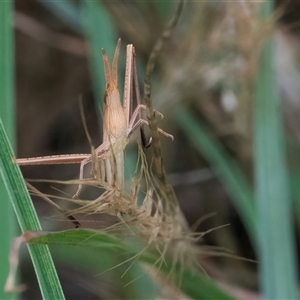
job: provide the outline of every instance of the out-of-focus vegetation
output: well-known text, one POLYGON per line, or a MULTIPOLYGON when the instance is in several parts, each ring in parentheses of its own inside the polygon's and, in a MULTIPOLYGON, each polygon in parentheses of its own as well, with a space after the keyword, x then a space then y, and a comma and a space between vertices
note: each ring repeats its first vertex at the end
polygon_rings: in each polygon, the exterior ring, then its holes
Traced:
MULTIPOLYGON (((277 8, 266 7, 266 13, 262 15, 262 6, 271 4, 246 1, 187 1, 177 26, 162 50, 153 77, 152 96, 155 108, 163 113, 166 118, 158 125, 175 137, 174 142, 162 137, 162 151, 168 177, 188 222, 195 231, 202 232, 221 227, 204 235, 199 249, 212 246, 224 249, 233 255, 199 255, 198 261, 210 278, 227 294, 238 299, 255 299, 261 296, 276 298, 294 298, 298 265, 295 245, 298 237, 299 199, 299 116, 300 111, 299 90, 298 50, 300 46, 296 19, 289 23, 290 7, 278 2, 277 8), (230 256, 262 261, 263 264, 250 263, 230 256), (198 225, 197 220, 209 216, 198 225)), ((112 58, 118 36, 122 38, 122 55, 119 65, 119 81, 123 83, 125 60, 125 44, 133 43, 137 52, 139 79, 142 87, 145 66, 153 45, 175 11, 175 3, 171 1, 109 2, 55 2, 43 0, 36 2, 17 2, 15 9, 15 36, 18 158, 65 153, 89 153, 90 149, 81 121, 78 103, 78 95, 83 95, 85 115, 89 132, 95 145, 101 144, 101 102, 105 82, 100 49, 104 47, 112 58)), ((121 266, 99 276, 94 276, 122 262, 128 253, 124 249, 124 256, 95 249, 81 249, 75 246, 61 247, 55 246, 53 253, 66 298, 90 299, 107 298, 153 298, 159 293, 166 298, 181 296, 176 289, 167 283, 167 278, 135 263, 126 277, 120 278, 129 265, 121 266)), ((25 178, 70 179, 78 177, 78 166, 25 167, 23 173, 25 178)), ((61 230, 73 227, 41 200, 33 199, 44 230, 61 230)), ((39 298, 34 277, 28 275, 31 268, 26 254, 22 252, 21 281, 30 287, 23 294, 24 299, 39 298)), ((109 216, 80 216, 83 227, 98 229, 113 221, 109 216)), ((128 147, 126 158, 128 177, 132 176, 135 165, 136 136, 128 147)), ((185 276, 181 293, 187 292, 191 296, 200 277, 185 276)), ((45 193, 60 194, 48 183, 38 183, 37 187, 45 193)), ((220 291, 204 282, 202 288, 212 293, 220 291)), ((150 160, 152 155, 151 150, 146 150, 150 160)), ((73 194, 68 187, 63 193, 73 194)), ((207 293, 203 292, 202 298, 207 300, 207 293)), ((65 202, 59 204, 68 208, 65 202)))

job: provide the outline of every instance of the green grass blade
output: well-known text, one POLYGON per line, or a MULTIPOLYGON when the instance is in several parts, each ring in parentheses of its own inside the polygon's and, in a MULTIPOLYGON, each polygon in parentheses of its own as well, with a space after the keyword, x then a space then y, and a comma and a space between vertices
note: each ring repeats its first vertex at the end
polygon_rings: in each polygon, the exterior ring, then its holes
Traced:
POLYGON ((0 99, 1 107, 0 114, 8 136, 10 140, 11 144, 14 144, 15 126, 14 117, 15 100, 14 102, 14 60, 13 31, 12 23, 13 21, 13 5, 11 1, 7 1, 3 2, 0 2, 0 36, 1 40, 0 55, 0 76, 1 80, 0 99))
MULTIPOLYGON (((79 269, 77 280, 80 276, 81 271, 86 271, 93 280, 98 280, 99 288, 99 292, 101 295, 101 290, 106 290, 105 286, 101 286, 101 283, 109 278, 110 280, 115 279, 114 291, 121 294, 123 299, 138 299, 153 299, 157 298, 159 291, 156 286, 156 282, 146 273, 144 267, 137 263, 132 264, 132 261, 122 264, 128 255, 123 251, 114 252, 113 249, 106 248, 99 248, 64 245, 61 244, 57 245, 51 244, 50 247, 52 255, 57 259, 57 264, 62 263, 66 266, 72 266, 74 272, 79 269), (115 266, 121 264, 118 268, 110 269, 115 266), (99 274, 101 269, 103 274, 99 274), (131 284, 127 285, 129 282, 133 282, 131 284), (128 271, 129 264, 131 266, 128 271)), ((116 298, 116 295, 110 295, 111 298, 116 298)))
MULTIPOLYGON (((23 232, 30 230, 41 230, 41 228, 35 211, 26 187, 21 173, 18 166, 12 162, 13 154, 1 120, 0 121, 0 173, 1 179, 4 183, 10 200, 12 204, 22 231, 23 232)), ((37 277, 43 297, 43 299, 64 299, 64 297, 51 256, 47 245, 28 245, 29 252, 34 266, 37 277)), ((4 200, 8 201, 8 199, 1 199, 4 200)), ((2 230, 6 230, 3 227, 2 230)))
MULTIPOLYGON (((75 230, 71 230, 48 234, 38 233, 39 237, 32 239, 29 243, 40 243, 81 246, 90 247, 99 249, 99 253, 103 251, 112 251, 116 256, 121 255, 128 258, 133 257, 138 254, 141 249, 133 248, 134 243, 124 242, 114 236, 110 235, 94 230, 77 229, 75 230)), ((195 271, 192 273, 187 269, 182 270, 179 268, 175 268, 172 271, 171 277, 177 282, 181 281, 180 289, 192 299, 233 299, 227 295, 215 286, 215 283, 206 276, 195 271)), ((158 256, 156 255, 143 253, 139 258, 140 261, 145 262, 153 266, 157 265, 158 256)), ((160 268, 161 271, 168 275, 171 269, 172 263, 166 259, 166 263, 162 264, 160 268)))
MULTIPOLYGON (((256 191, 258 214, 259 238, 259 246, 261 281, 261 288, 265 299, 297 299, 299 295, 297 291, 297 261, 295 253, 295 243, 293 235, 291 212, 291 204, 288 185, 288 176, 286 166, 283 133, 283 127, 281 119, 281 113, 279 109, 279 94, 274 69, 273 52, 274 46, 271 38, 265 42, 261 55, 260 68, 257 78, 254 108, 255 173, 256 179, 256 191)), ((264 19, 270 17, 272 8, 272 2, 267 1, 262 4, 263 14, 264 19)))
POLYGON ((201 122, 192 115, 187 108, 182 106, 178 107, 175 115, 175 119, 179 127, 183 130, 190 141, 209 162, 231 196, 234 203, 241 216, 248 231, 252 239, 253 245, 256 245, 257 232, 256 227, 256 213, 254 207, 254 200, 252 191, 245 177, 237 164, 225 151, 222 145, 210 135, 206 129, 201 123, 201 122))
MULTIPOLYGON (((0 76, 1 80, 0 97, 0 118, 2 118, 4 126, 8 135, 10 142, 14 145, 15 134, 14 109, 14 68, 13 57, 14 53, 13 40, 13 1, 4 1, 0 3, 0 39, 1 43, 0 52, 0 76)), ((8 195, 4 184, 2 180, 0 180, 0 196, 1 200, 0 221, 0 228, 6 228, 2 232, 1 236, 0 277, 0 284, 3 288, 9 271, 9 264, 8 260, 11 244, 16 232, 15 220, 13 210, 11 204, 5 199, 8 199, 8 195)), ((2 288, 0 291, 0 299, 14 299, 15 296, 6 294, 2 288)))

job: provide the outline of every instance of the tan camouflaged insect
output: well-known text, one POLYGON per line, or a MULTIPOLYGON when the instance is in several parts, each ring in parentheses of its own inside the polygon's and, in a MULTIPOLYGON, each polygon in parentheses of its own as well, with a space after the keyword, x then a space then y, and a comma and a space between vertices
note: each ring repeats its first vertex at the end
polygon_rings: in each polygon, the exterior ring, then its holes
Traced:
MULTIPOLYGON (((111 69, 106 51, 102 49, 102 52, 106 82, 106 88, 104 96, 103 131, 103 143, 94 150, 98 160, 103 160, 105 163, 105 172, 103 180, 119 189, 123 189, 124 179, 124 150, 129 141, 129 138, 133 132, 143 124, 149 124, 146 120, 142 119, 140 113, 141 109, 146 109, 145 105, 140 104, 135 55, 135 50, 132 44, 127 45, 126 56, 126 67, 124 89, 124 98, 122 107, 118 85, 118 60, 121 42, 120 38, 115 51, 111 69), (137 98, 137 106, 131 115, 132 107, 133 88, 135 88, 135 94, 137 98)), ((19 166, 31 165, 64 164, 76 164, 80 163, 80 172, 79 179, 83 180, 84 166, 92 161, 93 157, 92 154, 64 154, 60 155, 46 156, 28 158, 19 158, 14 160, 19 166)), ((83 185, 80 184, 77 191, 73 197, 78 197, 83 185)), ((173 136, 159 129, 162 134, 173 139, 173 136)), ((162 113, 156 112, 156 113, 162 117, 162 113)))

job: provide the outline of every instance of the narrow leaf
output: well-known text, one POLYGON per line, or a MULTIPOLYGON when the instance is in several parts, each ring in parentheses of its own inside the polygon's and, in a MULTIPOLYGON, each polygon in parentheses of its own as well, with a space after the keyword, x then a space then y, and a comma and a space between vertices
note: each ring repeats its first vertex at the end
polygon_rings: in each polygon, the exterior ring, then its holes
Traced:
MULTIPOLYGON (((283 131, 279 101, 279 94, 274 69, 273 52, 274 46, 273 41, 270 37, 265 43, 261 54, 260 69, 257 78, 254 108, 254 134, 255 150, 254 157, 255 163, 256 191, 258 214, 259 238, 260 272, 260 278, 262 291, 265 299, 297 299, 299 295, 297 289, 297 261, 295 251, 295 242, 293 232, 292 223, 291 202, 289 192, 289 180, 286 167, 283 131)), ((262 5, 263 18, 270 18, 272 7, 272 1, 265 1, 262 5)))
MULTIPOLYGON (((2 121, 0 119, 0 177, 4 184, 8 193, 8 197, 11 202, 16 214, 22 232, 30 230, 41 230, 39 222, 21 173, 18 166, 13 161, 13 154, 9 144, 7 136, 3 127, 2 121)), ((44 299, 64 299, 64 297, 51 256, 47 245, 28 245, 28 249, 33 263, 42 294, 44 299)), ((3 201, 8 201, 8 199, 3 199, 3 201)))
MULTIPOLYGON (((95 247, 101 249, 109 249, 117 254, 123 253, 122 255, 126 254, 133 257, 139 254, 135 246, 133 249, 131 242, 125 242, 111 235, 108 235, 100 231, 92 230, 78 229, 76 230, 71 230, 54 233, 44 234, 40 232, 38 233, 33 233, 30 243, 36 243, 59 244, 72 245, 90 247, 95 247)), ((179 265, 178 267, 173 268, 171 278, 176 282, 181 282, 180 289, 187 295, 193 299, 233 299, 227 295, 216 287, 212 280, 198 272, 194 271, 193 273, 187 269, 181 269, 179 265)), ((158 255, 149 253, 144 253, 139 256, 139 261, 145 262, 151 265, 156 265, 158 255)), ((172 262, 166 258, 166 262, 161 266, 160 271, 164 272, 166 275, 170 275, 172 262)))
POLYGON ((185 132, 190 141, 206 159, 210 163, 212 168, 217 174, 232 198, 236 207, 239 212, 252 239, 253 245, 255 245, 257 236, 256 225, 256 213, 254 207, 254 200, 252 190, 244 175, 237 164, 226 152, 223 146, 211 135, 200 121, 196 119, 188 109, 183 106, 177 108, 175 119, 180 128, 185 132))

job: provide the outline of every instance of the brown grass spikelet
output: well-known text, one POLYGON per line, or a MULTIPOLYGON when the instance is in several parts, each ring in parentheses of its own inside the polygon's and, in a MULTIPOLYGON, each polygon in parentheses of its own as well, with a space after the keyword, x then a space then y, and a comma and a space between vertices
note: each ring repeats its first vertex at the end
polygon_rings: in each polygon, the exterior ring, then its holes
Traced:
POLYGON ((119 221, 115 224, 102 228, 106 232, 112 233, 125 239, 133 238, 146 245, 146 249, 157 252, 159 255, 157 262, 158 269, 164 263, 166 257, 171 257, 173 267, 169 266, 171 271, 178 264, 183 266, 188 265, 192 267, 197 263, 196 255, 200 252, 196 244, 202 236, 201 234, 193 234, 190 230, 184 217, 176 201, 169 201, 159 187, 154 176, 148 167, 145 154, 141 146, 139 146, 139 155, 135 175, 132 179, 130 191, 121 190, 96 179, 86 180, 82 184, 94 185, 104 190, 99 197, 93 200, 65 199, 73 203, 78 207, 69 211, 66 215, 77 215, 106 214, 117 217, 119 221), (142 204, 140 206, 138 199, 143 196, 142 204))

